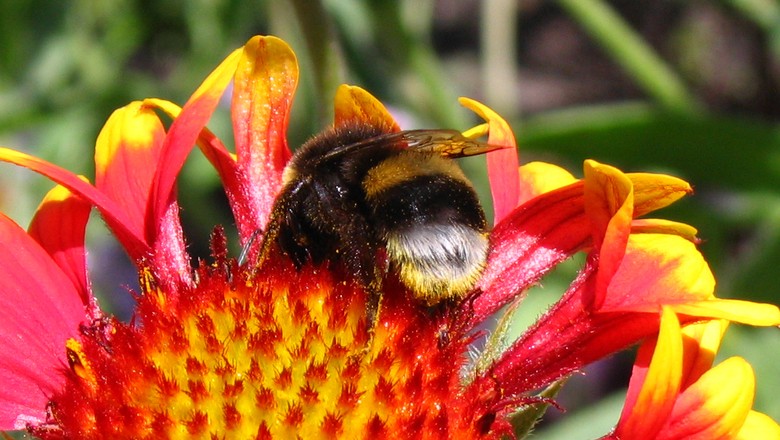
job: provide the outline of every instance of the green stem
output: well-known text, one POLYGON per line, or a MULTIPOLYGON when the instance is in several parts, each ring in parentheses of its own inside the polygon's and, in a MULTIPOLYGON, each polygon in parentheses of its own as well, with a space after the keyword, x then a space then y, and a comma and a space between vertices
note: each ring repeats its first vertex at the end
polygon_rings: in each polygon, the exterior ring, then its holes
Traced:
POLYGON ((331 106, 332 99, 338 86, 343 80, 343 65, 340 52, 334 38, 329 15, 326 11, 321 1, 315 0, 291 0, 294 12, 299 22, 308 50, 308 54, 313 66, 315 92, 317 97, 320 122, 326 124, 331 118, 329 113, 331 106))
POLYGON ((402 7, 402 2, 386 1, 371 2, 372 8, 373 20, 377 35, 381 37, 380 45, 395 61, 399 69, 395 76, 412 74, 419 87, 414 89, 423 92, 409 97, 420 113, 424 115, 442 127, 462 127, 464 123, 463 111, 457 103, 457 96, 452 90, 447 71, 443 67, 428 40, 431 26, 431 16, 425 13, 425 6, 418 6, 420 10, 414 24, 404 17, 402 7))
POLYGON ((619 15, 602 0, 559 0, 560 5, 585 28, 592 38, 596 40, 623 69, 634 78, 640 87, 660 104, 671 110, 694 114, 698 108, 695 98, 689 94, 681 79, 674 72, 637 33, 632 30, 619 15))
POLYGON ((725 4, 730 6, 739 13, 756 24, 763 32, 767 41, 772 54, 776 57, 780 56, 780 4, 772 0, 722 0, 725 4))
POLYGON ((481 76, 485 102, 501 114, 507 120, 517 119, 520 106, 518 66, 516 55, 517 27, 517 12, 520 4, 515 0, 483 0, 481 10, 480 40, 481 48, 481 76))

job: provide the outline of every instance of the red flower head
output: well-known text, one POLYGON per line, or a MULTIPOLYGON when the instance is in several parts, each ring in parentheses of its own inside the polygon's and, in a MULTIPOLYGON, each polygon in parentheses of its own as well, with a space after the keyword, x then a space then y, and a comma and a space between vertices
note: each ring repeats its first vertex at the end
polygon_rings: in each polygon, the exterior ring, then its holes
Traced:
MULTIPOLYGON (((391 236, 356 247, 361 235, 329 236, 322 222, 301 220, 308 206, 323 207, 321 199, 284 200, 292 181, 304 186, 285 139, 290 107, 298 76, 296 57, 282 40, 258 36, 230 55, 206 80, 182 108, 157 98, 133 103, 113 113, 97 140, 95 185, 55 166, 12 150, 0 149, 0 159, 40 172, 61 185, 44 200, 27 232, 5 217, 0 217, 0 251, 7 256, 0 270, 0 290, 6 316, 0 325, 4 360, 0 365, 0 429, 27 429, 42 438, 494 438, 529 428, 515 423, 533 404, 548 401, 534 393, 589 363, 659 333, 661 309, 674 313, 683 325, 717 318, 757 325, 780 325, 780 313, 775 306, 715 298, 713 275, 696 248, 693 228, 669 221, 636 219, 689 194, 691 187, 677 178, 653 174, 630 174, 587 160, 582 181, 543 163, 518 168, 514 137, 507 123, 484 105, 465 99, 461 102, 488 122, 455 137, 468 146, 477 135, 488 133, 488 145, 509 147, 488 153, 488 169, 494 198, 496 225, 488 235, 485 262, 479 262, 468 292, 424 301, 395 256, 391 236), (178 217, 175 180, 193 145, 197 145, 219 173, 236 219, 241 245, 248 251, 246 262, 228 257, 224 236, 218 229, 212 238, 213 261, 192 269, 178 217), (86 275, 83 236, 90 206, 95 206, 138 267, 141 287, 133 320, 126 324, 104 315, 94 301, 86 275), (482 324, 507 304, 515 303, 548 271, 577 252, 587 252, 586 263, 564 297, 518 340, 503 346, 492 341, 474 360, 468 357, 482 324), (230 152, 205 126, 231 79, 235 153, 230 152), (167 130, 156 115, 159 110, 174 118, 167 130)), ((394 154, 406 155, 397 123, 377 100, 359 87, 341 86, 335 98, 335 130, 366 126, 370 132, 350 141, 351 148, 375 143, 376 136, 395 138, 394 154)), ((425 241, 449 250, 450 236, 440 233, 419 234, 407 249, 413 270, 436 271, 440 268, 414 266, 425 241)), ((376 188, 364 183, 356 187, 331 186, 328 198, 342 222, 356 222, 340 194, 376 188)), ((467 184, 449 161, 428 173, 467 184)), ((402 174, 408 168, 398 165, 390 169, 402 174)), ((442 154, 438 143, 428 155, 442 154)), ((341 173, 339 183, 354 178, 341 173)))

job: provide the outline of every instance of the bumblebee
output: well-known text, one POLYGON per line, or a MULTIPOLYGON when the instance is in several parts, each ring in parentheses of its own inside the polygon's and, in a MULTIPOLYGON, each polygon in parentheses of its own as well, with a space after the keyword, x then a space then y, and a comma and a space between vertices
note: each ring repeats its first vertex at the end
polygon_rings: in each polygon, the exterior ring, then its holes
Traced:
POLYGON ((383 280, 388 272, 394 273, 419 301, 431 307, 445 300, 459 300, 472 289, 483 269, 488 249, 486 219, 473 187, 453 159, 487 152, 499 148, 467 138, 454 130, 413 130, 388 133, 368 124, 349 124, 331 128, 312 138, 296 151, 283 173, 283 187, 275 202, 261 251, 261 263, 274 244, 299 267, 308 261, 318 264, 326 261, 339 262, 369 293, 368 320, 374 322, 381 295, 383 280))

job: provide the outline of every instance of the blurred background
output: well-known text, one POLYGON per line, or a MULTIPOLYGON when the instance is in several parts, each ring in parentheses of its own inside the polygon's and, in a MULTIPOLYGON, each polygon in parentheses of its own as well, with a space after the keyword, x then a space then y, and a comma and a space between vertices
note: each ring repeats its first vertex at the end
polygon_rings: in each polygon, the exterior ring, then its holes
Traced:
MULTIPOLYGON (((157 96, 182 104, 222 58, 256 34, 276 34, 291 43, 301 62, 301 80, 288 138, 296 146, 328 124, 336 85, 345 82, 363 86, 389 106, 405 128, 467 128, 478 121, 456 103, 457 96, 475 97, 497 110, 511 122, 519 141, 521 161, 542 160, 558 163, 580 176, 582 160, 590 157, 628 171, 666 172, 686 179, 695 186, 696 194, 656 215, 696 225, 703 241, 701 248, 718 278, 718 296, 779 303, 780 243, 780 3, 770 0, 665 0, 652 2, 585 0, 457 0, 393 1, 325 0, 321 1, 157 0, 74 1, 32 0, 24 2, 0 2, 0 144, 27 151, 75 171, 92 177, 92 153, 98 131, 113 110, 134 100, 157 96)), ((569 413, 537 431, 539 438, 594 438, 606 432, 617 420, 632 359, 630 351, 589 368, 584 376, 576 376, 560 398, 569 413)), ((207 239, 214 224, 233 225, 216 175, 196 152, 180 178, 184 219, 193 254, 208 258, 207 239)), ((780 364, 780 332, 776 329, 752 329, 734 325, 728 332, 720 358, 738 354, 752 362, 758 377, 756 408, 780 420, 780 364)), ((89 235, 93 283, 109 309, 127 319, 136 273, 97 220, 89 235)), ((25 226, 51 183, 29 172, 0 163, 0 209, 25 226)), ((550 303, 574 275, 566 268, 545 281, 541 294, 531 294, 517 325, 539 316, 533 302, 550 303)), ((216 114, 209 125, 228 145, 232 140, 227 106, 216 114)), ((485 198, 484 158, 477 158, 464 164, 485 198)), ((548 421, 561 414, 552 408, 548 421)))

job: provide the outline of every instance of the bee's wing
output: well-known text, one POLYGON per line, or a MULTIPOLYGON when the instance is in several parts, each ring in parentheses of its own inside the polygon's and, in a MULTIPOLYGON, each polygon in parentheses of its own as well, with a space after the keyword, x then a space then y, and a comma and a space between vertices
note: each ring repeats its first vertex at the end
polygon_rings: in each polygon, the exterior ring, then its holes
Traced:
POLYGON ((323 161, 358 149, 385 148, 390 144, 406 144, 407 149, 423 152, 434 152, 448 158, 457 158, 482 154, 506 147, 484 143, 466 137, 456 130, 432 129, 419 129, 402 131, 384 134, 357 142, 337 147, 330 151, 322 157, 323 161))
POLYGON ((455 130, 424 130, 411 130, 399 132, 402 136, 402 140, 406 141, 408 148, 418 151, 435 152, 444 157, 451 158, 457 158, 482 154, 499 149, 505 148, 504 146, 487 144, 464 136, 459 132, 455 130))

